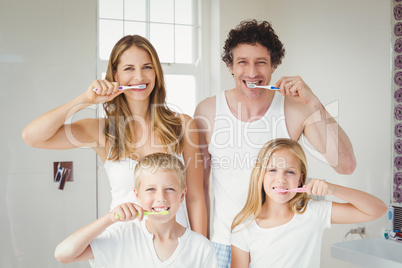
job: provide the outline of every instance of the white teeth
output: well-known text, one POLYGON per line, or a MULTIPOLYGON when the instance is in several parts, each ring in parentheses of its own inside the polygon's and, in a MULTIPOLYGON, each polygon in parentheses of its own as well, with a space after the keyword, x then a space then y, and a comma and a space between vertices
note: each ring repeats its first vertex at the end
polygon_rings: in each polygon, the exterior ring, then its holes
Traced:
POLYGON ((246 84, 252 84, 256 85, 261 81, 256 81, 252 82, 248 81, 245 81, 246 84))
POLYGON ((153 210, 158 212, 163 211, 169 210, 168 209, 168 207, 158 207, 156 208, 157 207, 153 208, 153 210))

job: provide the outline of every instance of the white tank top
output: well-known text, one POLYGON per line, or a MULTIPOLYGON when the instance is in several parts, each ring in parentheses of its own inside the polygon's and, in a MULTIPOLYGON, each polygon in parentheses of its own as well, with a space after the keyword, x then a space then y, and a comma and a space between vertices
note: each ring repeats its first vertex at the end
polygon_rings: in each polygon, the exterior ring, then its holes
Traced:
POLYGON ((214 128, 208 148, 208 150, 211 155, 211 178, 213 186, 214 207, 213 208, 213 235, 211 240, 221 244, 230 245, 230 228, 234 218, 244 206, 246 201, 248 192, 251 172, 256 161, 259 151, 266 142, 276 138, 290 138, 286 126, 284 112, 284 98, 280 93, 276 92, 270 106, 264 116, 257 120, 252 122, 243 122, 235 117, 230 110, 225 97, 225 92, 222 92, 216 96, 216 111, 214 128))
MULTIPOLYGON (((104 167, 108 177, 111 189, 112 200, 111 205, 111 210, 117 206, 124 203, 129 202, 134 203, 138 203, 134 194, 134 169, 138 162, 129 158, 125 158, 118 161, 112 161, 107 159, 104 164, 104 167)), ((189 226, 187 219, 187 215, 185 207, 184 200, 180 205, 179 211, 176 216, 176 221, 186 228, 189 226)), ((184 161, 182 155, 177 156, 184 164, 184 161)))

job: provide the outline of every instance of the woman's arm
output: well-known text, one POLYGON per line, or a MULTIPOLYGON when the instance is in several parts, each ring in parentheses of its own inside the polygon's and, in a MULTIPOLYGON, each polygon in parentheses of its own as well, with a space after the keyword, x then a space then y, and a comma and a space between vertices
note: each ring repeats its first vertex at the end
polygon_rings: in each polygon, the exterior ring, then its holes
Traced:
POLYGON ((308 194, 325 196, 326 195, 332 195, 348 203, 341 203, 333 202, 331 218, 331 223, 340 224, 347 224, 371 221, 380 217, 386 213, 387 207, 383 201, 376 197, 365 192, 315 179, 313 179, 306 187, 308 194))
POLYGON ((235 246, 231 245, 231 268, 248 268, 250 264, 250 256, 249 252, 244 251, 240 249, 235 246))
POLYGON ((112 83, 105 80, 95 80, 84 93, 73 100, 46 113, 37 118, 25 127, 22 133, 22 137, 27 144, 36 148, 51 149, 69 149, 79 147, 97 147, 99 139, 98 136, 100 127, 98 119, 86 119, 80 120, 71 124, 63 124, 66 121, 79 111, 88 107, 94 104, 102 103, 113 99, 123 91, 117 91, 118 84, 114 82, 112 83), (97 92, 92 91, 95 88, 99 88, 97 92))
POLYGON ((137 216, 137 211, 139 214, 139 220, 142 220, 143 214, 142 208, 132 203, 126 203, 121 205, 120 205, 102 217, 74 233, 67 238, 56 247, 55 254, 55 258, 62 263, 68 263, 93 259, 94 257, 90 244, 93 240, 109 226, 118 221, 133 221, 137 216), (119 214, 120 217, 116 218, 115 213, 119 214))
POLYGON ((190 225, 192 230, 205 236, 207 236, 207 213, 203 186, 203 161, 199 149, 199 141, 198 130, 195 121, 189 116, 185 115, 185 128, 184 139, 183 154, 186 170, 186 179, 188 191, 186 197, 186 202, 190 225))

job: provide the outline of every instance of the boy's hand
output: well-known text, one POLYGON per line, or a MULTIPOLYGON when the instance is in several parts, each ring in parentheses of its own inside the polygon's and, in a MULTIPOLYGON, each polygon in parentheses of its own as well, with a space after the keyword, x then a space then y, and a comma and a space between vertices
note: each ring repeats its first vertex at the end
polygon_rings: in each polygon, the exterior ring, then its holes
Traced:
POLYGON ((141 221, 143 218, 143 208, 140 206, 136 204, 132 203, 124 203, 114 208, 109 214, 110 214, 110 218, 113 223, 115 222, 124 221, 132 221, 136 219, 137 218, 141 221), (138 212, 138 217, 137 215, 138 212))
POLYGON ((321 196, 332 195, 333 193, 333 188, 334 188, 333 184, 326 182, 322 180, 316 179, 312 179, 306 186, 306 192, 310 195, 317 195, 321 196))

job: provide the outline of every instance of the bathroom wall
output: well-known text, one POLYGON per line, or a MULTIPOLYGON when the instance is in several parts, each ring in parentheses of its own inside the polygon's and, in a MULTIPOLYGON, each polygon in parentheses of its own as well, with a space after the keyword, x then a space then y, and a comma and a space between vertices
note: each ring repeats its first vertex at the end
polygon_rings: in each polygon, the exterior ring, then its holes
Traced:
MULTIPOLYGON (((96 219, 96 157, 92 149, 80 149, 65 151, 44 150, 32 148, 25 144, 21 137, 22 129, 32 120, 41 114, 62 104, 84 92, 96 75, 96 0, 83 1, 75 0, 1 0, 0 5, 0 100, 1 104, 0 163, 0 267, 9 268, 45 268, 66 267, 56 261, 53 256, 56 245, 72 232, 96 219), (73 161, 73 182, 67 182, 63 191, 58 189, 59 184, 53 182, 53 161, 73 161)), ((67 265, 69 267, 89 267, 88 262, 67 265)), ((94 111, 89 109, 78 116, 95 116, 94 111)))
MULTIPOLYGON (((357 160, 357 167, 353 175, 340 175, 313 153, 308 153, 309 163, 309 177, 318 177, 334 183, 363 190, 375 195, 388 204, 390 199, 391 161, 391 94, 390 47, 391 1, 375 0, 366 1, 362 0, 351 1, 345 0, 332 1, 326 0, 294 0, 284 1, 280 0, 260 1, 223 0, 214 2, 219 6, 219 24, 216 28, 219 32, 220 42, 219 51, 221 51, 228 32, 242 20, 252 18, 270 21, 279 37, 285 45, 286 53, 283 62, 274 73, 273 81, 277 81, 282 76, 300 75, 340 124, 351 140, 357 160)), ((334 225, 325 233, 322 245, 321 267, 353 267, 349 264, 330 257, 330 244, 342 241, 347 231, 358 225, 334 225)), ((213 88, 211 95, 224 89, 234 88, 234 82, 226 66, 217 58, 213 64, 220 64, 220 87, 213 88)), ((362 224, 367 227, 368 236, 379 236, 381 228, 387 225, 385 216, 373 222, 362 224)), ((217 79, 216 75, 212 74, 211 80, 217 79)))

